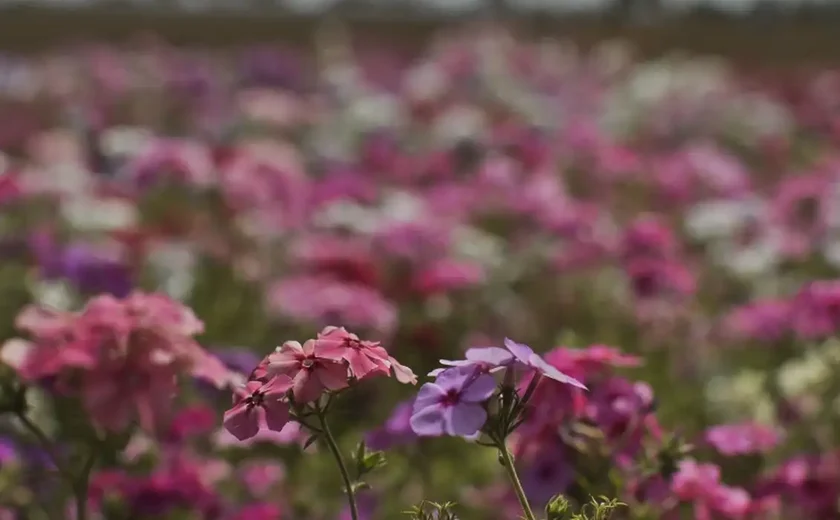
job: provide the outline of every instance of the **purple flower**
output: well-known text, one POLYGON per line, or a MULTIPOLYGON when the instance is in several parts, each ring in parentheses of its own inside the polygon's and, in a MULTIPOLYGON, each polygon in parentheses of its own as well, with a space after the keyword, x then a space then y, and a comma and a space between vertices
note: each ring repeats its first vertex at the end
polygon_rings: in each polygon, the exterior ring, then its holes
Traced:
POLYGON ((411 429, 418 435, 429 436, 451 435, 469 437, 478 434, 487 419, 487 413, 482 404, 491 397, 497 387, 494 378, 473 367, 454 367, 439 374, 435 382, 423 385, 417 395, 410 420, 411 429))
POLYGON ((521 477, 522 484, 529 499, 535 507, 544 508, 555 494, 565 492, 575 479, 575 473, 572 459, 567 448, 558 442, 550 445, 543 446, 519 469, 521 477))
POLYGON ((588 388, 579 381, 565 374, 545 361, 529 347, 526 345, 518 343, 508 338, 505 338, 505 346, 511 352, 518 363, 534 370, 541 375, 562 383, 572 385, 585 390, 588 388))
POLYGON ((412 430, 410 422, 412 414, 413 405, 413 401, 407 401, 399 404, 395 407, 390 416, 382 426, 368 433, 366 437, 366 443, 371 450, 387 450, 397 445, 408 443, 416 438, 416 434, 412 430))
POLYGON ((126 296, 133 288, 131 268, 113 251, 80 242, 64 246, 57 243, 49 232, 36 232, 30 239, 30 246, 40 269, 41 276, 48 280, 65 279, 72 283, 81 293, 90 294, 108 293, 120 298, 126 296))
MULTIPOLYGON (((464 360, 440 360, 441 364, 447 367, 461 367, 470 366, 475 367, 484 372, 488 372, 493 373, 513 363, 514 359, 513 355, 507 350, 497 347, 477 347, 468 349, 466 352, 464 360)), ((439 368, 429 373, 429 376, 435 377, 449 368, 439 368)))
POLYGON ((78 244, 69 246, 63 253, 63 274, 69 280, 81 291, 87 294, 107 293, 119 297, 127 296, 131 291, 133 286, 130 268, 127 264, 117 259, 107 257, 84 245, 78 244))

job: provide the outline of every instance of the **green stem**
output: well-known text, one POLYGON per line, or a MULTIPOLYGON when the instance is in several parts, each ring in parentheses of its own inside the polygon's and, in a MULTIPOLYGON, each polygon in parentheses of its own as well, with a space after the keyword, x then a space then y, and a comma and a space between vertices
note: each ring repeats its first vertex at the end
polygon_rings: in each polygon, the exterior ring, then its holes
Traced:
POLYGON ((95 463, 96 457, 96 450, 94 449, 89 454, 87 458, 80 474, 74 485, 74 490, 76 501, 76 516, 75 520, 87 520, 87 501, 89 489, 90 474, 95 463))
POLYGON ((514 466, 514 460, 503 440, 497 446, 505 468, 507 472, 527 520, 537 520, 531 508, 514 466))
POLYGON ((316 406, 316 414, 320 423, 324 438, 331 452, 335 459, 344 483, 352 520, 359 520, 358 511, 353 487, 351 479, 337 443, 331 432, 324 413, 320 406, 316 406))
POLYGON ((17 417, 26 430, 33 435, 45 451, 47 455, 61 477, 65 479, 70 486, 74 485, 75 479, 73 475, 65 469, 64 465, 54 448, 52 442, 42 430, 38 426, 22 413, 17 413, 17 417))
POLYGON ((36 438, 46 452, 57 471, 70 487, 74 496, 76 505, 76 520, 87 520, 87 500, 90 476, 96 457, 96 450, 91 450, 78 477, 67 469, 54 447, 52 442, 42 430, 23 413, 17 413, 17 417, 27 431, 36 438))

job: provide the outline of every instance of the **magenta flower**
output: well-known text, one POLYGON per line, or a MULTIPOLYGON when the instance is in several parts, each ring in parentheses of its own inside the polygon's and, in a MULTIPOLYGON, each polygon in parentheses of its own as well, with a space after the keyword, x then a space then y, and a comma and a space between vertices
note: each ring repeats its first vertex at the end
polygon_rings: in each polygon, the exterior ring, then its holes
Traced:
POLYGON ((776 447, 781 440, 779 432, 768 426, 752 423, 741 423, 743 424, 720 425, 714 426, 708 429, 705 434, 705 440, 715 448, 721 454, 731 456, 758 453, 765 453, 776 447))
POLYGON ((285 375, 279 375, 269 382, 264 384, 257 381, 249 381, 246 385, 235 390, 234 405, 231 409, 225 412, 223 423, 226 430, 241 441, 255 436, 260 430, 263 422, 270 430, 280 432, 289 421, 290 415, 288 405, 285 400, 288 390, 292 388, 293 382, 291 378, 285 375))
POLYGON ((302 345, 296 341, 289 341, 283 344, 276 352, 269 355, 268 372, 274 375, 286 375, 293 378, 293 396, 299 403, 306 403, 316 400, 325 389, 335 391, 348 386, 348 370, 344 363, 338 362, 330 357, 334 354, 325 346, 314 340, 308 340, 302 345))
POLYGON ((390 375, 391 366, 388 353, 378 342, 364 341, 360 340, 357 335, 349 332, 342 327, 329 326, 324 329, 318 335, 316 342, 320 349, 320 356, 337 361, 347 361, 352 375, 358 379, 377 374, 390 375))
POLYGON ((431 436, 450 435, 468 437, 478 434, 487 419, 487 413, 483 405, 494 393, 496 386, 494 378, 472 367, 455 367, 441 373, 434 383, 423 384, 415 401, 410 422, 412 430, 417 434, 423 436, 431 436))
POLYGON ((541 375, 562 383, 571 385, 585 390, 587 387, 582 383, 576 379, 565 374, 547 362, 526 345, 518 343, 506 337, 505 342, 506 347, 513 355, 516 362, 535 371, 541 375))

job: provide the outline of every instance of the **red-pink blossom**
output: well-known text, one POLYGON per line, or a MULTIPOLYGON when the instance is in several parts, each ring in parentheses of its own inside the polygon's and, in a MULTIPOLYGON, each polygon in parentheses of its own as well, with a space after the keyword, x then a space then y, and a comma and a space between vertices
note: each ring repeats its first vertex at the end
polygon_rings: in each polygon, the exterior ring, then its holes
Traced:
POLYGON ((334 352, 330 345, 324 345, 315 340, 308 340, 302 345, 296 341, 287 341, 275 352, 269 355, 268 373, 276 376, 283 375, 291 377, 293 381, 293 393, 295 400, 301 403, 307 403, 315 400, 326 390, 339 390, 349 385, 349 377, 348 370, 345 364, 334 359, 334 352))
POLYGON ((224 427, 239 440, 245 440, 256 435, 263 424, 270 430, 278 432, 289 422, 290 414, 287 398, 288 392, 293 386, 293 381, 288 375, 278 375, 265 384, 258 381, 248 381, 245 386, 236 389, 234 395, 234 406, 224 413, 224 427))
POLYGON ((387 351, 378 342, 364 341, 360 340, 357 335, 349 332, 342 327, 336 327, 330 326, 321 331, 318 335, 316 342, 321 348, 320 355, 325 358, 337 361, 346 361, 353 377, 360 379, 370 375, 381 374, 390 375, 391 365, 387 351))

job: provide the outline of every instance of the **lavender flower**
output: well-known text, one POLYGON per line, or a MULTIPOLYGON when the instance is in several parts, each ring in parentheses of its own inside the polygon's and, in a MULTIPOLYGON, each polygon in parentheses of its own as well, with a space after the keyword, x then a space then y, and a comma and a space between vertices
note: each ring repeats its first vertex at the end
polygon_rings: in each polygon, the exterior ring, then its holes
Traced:
POLYGON ((420 436, 433 436, 448 435, 470 437, 479 433, 487 418, 487 413, 482 404, 492 396, 496 388, 496 382, 492 377, 473 367, 454 367, 439 374, 435 382, 426 384, 419 390, 410 420, 411 429, 420 436))
POLYGON ((586 386, 575 378, 570 377, 548 363, 526 345, 515 342, 513 340, 506 338, 505 345, 515 358, 517 363, 534 370, 541 375, 562 383, 571 385, 586 390, 586 386))

